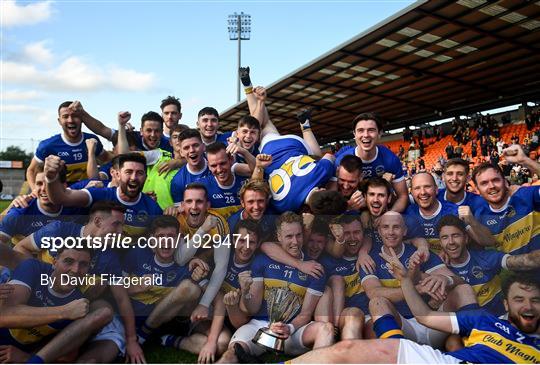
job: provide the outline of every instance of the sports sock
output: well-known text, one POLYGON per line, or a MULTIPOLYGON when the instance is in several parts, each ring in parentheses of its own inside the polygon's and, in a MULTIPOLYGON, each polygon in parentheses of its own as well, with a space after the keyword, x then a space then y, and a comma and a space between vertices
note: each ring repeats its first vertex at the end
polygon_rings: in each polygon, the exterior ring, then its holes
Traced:
POLYGON ((389 338, 404 338, 403 332, 396 321, 393 315, 389 314, 386 314, 375 321, 373 327, 374 331, 378 338, 382 339, 389 338))

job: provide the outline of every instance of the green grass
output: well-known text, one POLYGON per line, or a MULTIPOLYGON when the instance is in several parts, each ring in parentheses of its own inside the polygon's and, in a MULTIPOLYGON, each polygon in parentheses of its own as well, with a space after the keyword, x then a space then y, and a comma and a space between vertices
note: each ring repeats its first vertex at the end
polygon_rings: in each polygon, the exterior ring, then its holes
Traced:
POLYGON ((4 200, 0 200, 0 213, 12 202, 10 201, 4 200))

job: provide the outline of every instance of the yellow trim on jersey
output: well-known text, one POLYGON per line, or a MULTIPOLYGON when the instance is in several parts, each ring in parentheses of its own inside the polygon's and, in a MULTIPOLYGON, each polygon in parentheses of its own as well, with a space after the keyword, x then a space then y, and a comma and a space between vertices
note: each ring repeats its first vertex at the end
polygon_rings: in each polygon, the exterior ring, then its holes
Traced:
POLYGON ((396 279, 380 279, 380 281, 383 287, 392 288, 400 288, 401 286, 400 281, 396 279))
POLYGON ((395 329, 388 331, 384 333, 378 338, 383 339, 384 339, 388 338, 392 336, 399 335, 403 337, 404 337, 404 334, 402 330, 400 329, 395 329))
POLYGON ((288 282, 284 280, 272 278, 264 278, 264 297, 266 301, 268 299, 267 295, 267 291, 271 288, 280 288, 285 287, 289 288, 292 292, 296 294, 302 299, 303 299, 308 288, 292 283, 288 282))
POLYGON ((59 331, 59 330, 54 328, 46 325, 27 328, 21 328, 9 329, 10 334, 18 343, 26 345, 35 343, 40 341, 44 338, 59 331))
POLYGON ((235 206, 230 206, 218 208, 213 208, 214 212, 215 211, 226 219, 227 219, 235 213, 242 208, 241 205, 237 205, 235 206))
POLYGON ((227 294, 228 293, 236 290, 238 288, 233 287, 233 286, 226 282, 223 282, 221 288, 221 290, 223 294, 227 294))
POLYGON ((513 341, 506 338, 495 332, 483 331, 477 329, 473 329, 468 338, 464 340, 465 347, 469 347, 477 344, 481 344, 490 348, 508 358, 515 363, 527 363, 536 364, 540 363, 540 355, 538 350, 532 346, 513 341))
POLYGON ((540 212, 535 211, 530 213, 506 227, 502 232, 494 236, 498 244, 497 249, 505 253, 511 253, 525 246, 536 236, 540 233, 540 212))
POLYGON ((169 294, 175 287, 154 286, 150 286, 145 292, 135 294, 130 296, 131 298, 147 305, 157 303, 169 294))
POLYGON ((363 287, 361 285, 359 276, 358 272, 354 272, 353 274, 346 276, 343 277, 345 284, 345 297, 349 298, 364 291, 363 287))
POLYGON ((87 163, 86 161, 84 162, 74 163, 70 164, 66 164, 66 178, 69 183, 75 182, 88 178, 87 172, 86 171, 87 167, 87 163))
POLYGON ((429 249, 437 254, 439 254, 440 253, 442 249, 439 238, 428 238, 425 240, 427 240, 429 245, 429 249))
MULTIPOLYGON (((229 234, 229 228, 226 220, 223 216, 218 213, 216 209, 212 208, 208 209, 208 213, 218 218, 218 222, 217 226, 207 233, 211 236, 218 235, 224 237, 229 234)), ((196 233, 199 227, 195 228, 191 227, 187 224, 186 217, 182 214, 180 214, 177 219, 179 221, 182 234, 189 234, 190 236, 196 233)))
POLYGON ((486 283, 474 285, 472 286, 474 291, 476 294, 479 305, 483 306, 492 300, 501 290, 501 279, 497 274, 493 279, 486 283))
POLYGON ((39 251, 39 252, 37 255, 38 260, 49 264, 53 264, 54 260, 53 256, 52 256, 48 250, 43 249, 39 251))

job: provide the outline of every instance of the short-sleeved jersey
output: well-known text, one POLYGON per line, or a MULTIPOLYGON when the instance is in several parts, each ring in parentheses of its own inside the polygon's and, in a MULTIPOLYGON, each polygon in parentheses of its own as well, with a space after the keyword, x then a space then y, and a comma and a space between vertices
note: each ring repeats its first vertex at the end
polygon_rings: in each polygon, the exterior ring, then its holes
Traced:
POLYGON ((216 142, 220 142, 226 145, 228 144, 228 143, 227 139, 232 136, 232 131, 228 131, 230 132, 218 133, 216 133, 212 142, 206 143, 203 139, 203 143, 207 146, 211 144, 216 142))
MULTIPOLYGON (((83 297, 81 292, 77 288, 66 294, 58 293, 48 286, 41 282, 41 275, 45 275, 49 278, 53 273, 53 269, 52 265, 33 259, 28 259, 19 264, 12 274, 12 279, 8 284, 26 286, 30 291, 30 296, 26 305, 33 307, 53 307, 65 305, 73 301, 83 297)), ((46 337, 54 334, 60 331, 70 323, 70 320, 60 320, 45 325, 28 328, 18 328, 16 329, 0 328, 0 344, 12 344, 24 350, 30 348, 26 346, 38 343, 46 337)))
MULTIPOLYGON (((400 288, 401 286, 399 280, 395 279, 393 275, 389 272, 387 263, 379 254, 384 249, 381 246, 381 250, 377 253, 370 256, 375 261, 375 274, 370 274, 361 269, 361 283, 370 278, 374 278, 378 279, 383 287, 392 288, 400 288)), ((445 266, 441 259, 436 254, 431 253, 428 260, 420 265, 420 271, 429 274, 436 270, 445 266)), ((404 243, 401 250, 397 255, 401 263, 407 268, 411 256, 416 252, 416 248, 412 244, 404 243)), ((404 300, 394 304, 397 311, 406 318, 410 318, 413 316, 406 302, 404 300)))
MULTIPOLYGON (((267 215, 265 214, 257 223, 261 231, 261 237, 262 239, 270 237, 274 234, 275 230, 275 223, 276 215, 267 215)), ((234 232, 238 223, 244 219, 242 215, 245 209, 241 209, 227 218, 227 222, 231 232, 234 232)))
POLYGON ((489 228, 497 242, 497 249, 505 253, 520 254, 531 252, 540 248, 540 186, 533 186, 531 187, 522 187, 512 194, 506 204, 500 209, 495 210, 487 204, 477 205, 473 205, 471 208, 478 221, 489 228))
POLYGON ((239 264, 235 262, 234 257, 234 253, 231 252, 231 255, 229 255, 229 261, 225 278, 223 282, 221 287, 221 291, 225 294, 236 289, 240 289, 240 285, 238 279, 238 274, 245 271, 249 271, 251 268, 251 262, 244 264, 239 264))
MULTIPOLYGON (((208 234, 208 235, 212 236, 218 235, 222 237, 228 236, 230 232, 229 227, 225 218, 219 214, 216 210, 212 209, 208 209, 207 215, 208 213, 214 216, 218 219, 218 223, 216 227, 212 228, 208 234)), ((185 217, 184 214, 180 214, 176 217, 180 224, 180 229, 182 233, 186 235, 193 236, 197 231, 199 227, 193 227, 189 226, 185 217)))
POLYGON ((484 310, 471 310, 469 311, 459 311, 453 314, 452 320, 454 333, 464 337, 465 348, 446 354, 470 363, 500 363, 521 363, 536 364, 540 363, 540 337, 524 333, 520 331, 509 322, 494 315, 484 310))
POLYGON ((343 277, 345 285, 345 307, 357 307, 366 313, 368 313, 368 309, 369 299, 361 285, 359 274, 355 267, 357 259, 357 257, 345 257, 338 259, 328 255, 323 255, 319 260, 325 269, 325 275, 329 277, 334 275, 338 275, 343 277))
POLYGON ((58 134, 40 142, 35 153, 34 157, 39 163, 44 163, 46 157, 50 155, 58 156, 65 162, 67 171, 67 182, 70 184, 88 177, 86 172, 88 157, 88 153, 85 140, 94 138, 98 141, 95 153, 96 157, 102 153, 103 147, 97 136, 87 133, 82 133, 81 140, 77 143, 72 143, 66 140, 62 134, 58 134))
POLYGON ((220 184, 213 175, 210 174, 199 181, 206 186, 208 193, 208 198, 211 207, 224 217, 226 219, 236 212, 241 208, 241 204, 239 194, 240 189, 247 179, 233 173, 233 181, 230 185, 226 186, 220 184))
POLYGON ((188 267, 179 265, 174 261, 168 264, 163 264, 158 262, 154 253, 148 248, 134 247, 124 256, 123 265, 124 276, 130 276, 141 277, 145 275, 155 275, 161 278, 162 282, 160 286, 152 286, 144 292, 130 295, 135 315, 138 316, 148 316, 152 311, 157 303, 172 291, 183 280, 191 277, 188 267))
POLYGON ((266 142, 261 148, 261 153, 272 155, 273 159, 272 163, 265 169, 265 175, 269 183, 272 195, 271 204, 278 214, 287 211, 298 211, 305 202, 309 194, 315 187, 324 187, 334 174, 335 170, 333 162, 327 159, 323 159, 316 161, 309 155, 309 151, 304 143, 298 136, 280 136, 266 142))
POLYGON ((205 177, 210 174, 207 164, 206 159, 204 161, 205 163, 204 168, 200 171, 195 173, 190 170, 189 165, 185 165, 181 168, 178 171, 174 176, 171 181, 171 195, 174 203, 178 203, 183 201, 183 197, 185 188, 188 184, 199 181, 205 177))
MULTIPOLYGON (((404 180, 403 168, 400 160, 393 152, 383 145, 376 145, 376 156, 371 160, 362 160, 363 179, 367 179, 373 177, 382 177, 383 174, 387 172, 392 174, 395 176, 393 182, 398 182, 404 180)), ((359 157, 357 146, 347 146, 340 149, 336 154, 335 166, 337 167, 345 155, 354 155, 359 157)))
MULTIPOLYGON (((483 204, 487 204, 487 203, 480 195, 470 192, 465 191, 464 194, 464 198, 460 201, 454 204, 458 206, 469 206, 469 207, 473 206, 477 206, 483 204)), ((446 197, 446 189, 439 189, 437 196, 437 199, 442 202, 445 201, 452 203, 453 202, 448 201, 446 197)))
MULTIPOLYGON (((69 222, 62 222, 56 221, 49 224, 35 232, 30 237, 32 243, 36 250, 39 250, 38 258, 42 261, 52 264, 57 252, 50 249, 51 245, 50 238, 58 238, 65 239, 69 237, 83 237, 83 232, 84 226, 80 224, 69 222)), ((89 272, 90 275, 106 274, 121 275, 120 262, 117 253, 111 249, 104 250, 96 249, 92 257, 89 272)))
MULTIPOLYGON (((173 153, 173 149, 169 142, 169 138, 163 135, 162 135, 160 139, 160 144, 156 147, 165 150, 171 153, 173 153)), ((147 151, 151 150, 144 142, 140 133, 138 134, 134 134, 135 138, 136 144, 137 149, 143 151, 147 151)))
POLYGON ((163 211, 155 201, 145 194, 141 193, 136 201, 132 202, 127 202, 121 199, 119 193, 119 188, 87 188, 80 191, 85 191, 88 195, 90 200, 89 205, 90 205, 94 202, 103 200, 116 202, 122 205, 126 208, 126 212, 124 214, 124 233, 131 236, 139 236, 143 234, 153 218, 158 215, 162 215, 163 211))
POLYGON ((300 306, 291 316, 289 323, 299 312, 306 293, 309 293, 316 296, 322 296, 325 288, 326 276, 316 279, 296 269, 273 260, 264 254, 258 254, 253 261, 251 268, 253 281, 262 281, 264 285, 264 295, 261 307, 254 318, 262 320, 269 320, 268 313, 269 300, 272 291, 278 288, 288 288, 294 295, 298 296, 300 306))
POLYGON ((15 238, 16 241, 25 237, 51 222, 58 220, 67 221, 78 221, 82 219, 85 214, 87 214, 87 209, 74 207, 61 207, 57 213, 47 213, 41 206, 38 199, 32 199, 26 208, 11 208, 0 223, 0 235, 7 237, 8 239, 15 238))
POLYGON ((418 204, 412 204, 408 206, 404 214, 404 216, 407 228, 407 237, 410 238, 420 237, 425 238, 428 242, 431 250, 433 250, 438 253, 441 250, 439 236, 437 230, 437 225, 441 218, 447 215, 453 215, 458 216, 458 206, 450 202, 445 201, 441 202, 439 200, 439 207, 433 215, 429 217, 424 216, 420 211, 418 204))
POLYGON ((464 280, 471 285, 476 294, 479 305, 484 309, 498 316, 505 313, 501 288, 501 281, 499 274, 502 268, 506 268, 506 261, 509 255, 495 250, 469 250, 469 257, 462 265, 450 264, 448 268, 464 280))

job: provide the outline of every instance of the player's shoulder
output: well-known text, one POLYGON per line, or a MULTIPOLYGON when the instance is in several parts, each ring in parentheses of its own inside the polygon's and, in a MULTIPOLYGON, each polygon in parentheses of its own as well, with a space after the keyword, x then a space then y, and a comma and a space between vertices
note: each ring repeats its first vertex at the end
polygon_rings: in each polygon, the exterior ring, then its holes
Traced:
POLYGON ((60 143, 64 144, 63 138, 62 138, 61 134, 56 134, 52 136, 41 141, 38 146, 49 146, 54 145, 60 143))
POLYGON ((82 131, 83 139, 84 140, 92 139, 96 139, 99 143, 101 143, 99 137, 96 135, 91 133, 83 132, 82 131))
POLYGON ((446 200, 442 200, 438 199, 442 206, 441 213, 441 214, 446 215, 446 214, 450 214, 457 215, 457 214, 459 207, 459 206, 452 202, 446 200))
POLYGON ((355 153, 355 146, 351 145, 347 145, 349 146, 345 146, 338 150, 335 155, 337 157, 335 158, 341 157, 347 155, 354 155, 355 153))
POLYGON ((225 234, 229 232, 229 226, 227 222, 227 219, 216 210, 212 208, 208 209, 208 214, 212 215, 218 219, 218 224, 216 228, 218 233, 221 234, 225 234))
POLYGON ((493 249, 469 249, 469 253, 471 257, 471 261, 472 261, 479 266, 484 269, 489 269, 492 264, 494 260, 500 259, 506 254, 500 251, 493 249))
POLYGON ((381 158, 395 159, 399 161, 399 159, 396 155, 396 154, 392 152, 389 148, 382 144, 377 144, 377 145, 379 156, 383 157, 381 158))

